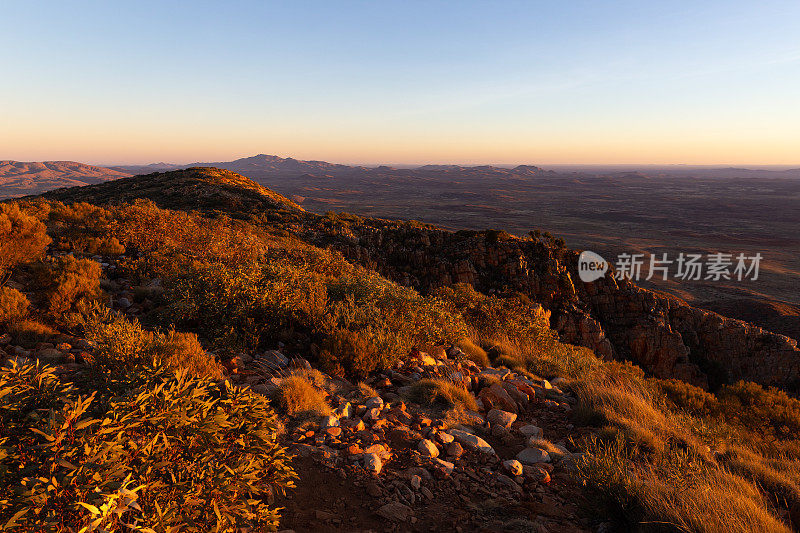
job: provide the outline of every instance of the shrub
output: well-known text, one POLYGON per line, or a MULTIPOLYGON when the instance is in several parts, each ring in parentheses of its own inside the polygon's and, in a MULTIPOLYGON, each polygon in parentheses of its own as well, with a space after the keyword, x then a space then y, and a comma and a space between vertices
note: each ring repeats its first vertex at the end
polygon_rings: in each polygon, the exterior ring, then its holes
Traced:
POLYGON ((0 275, 19 264, 32 261, 40 257, 51 240, 47 234, 45 225, 36 218, 21 211, 16 203, 0 203, 0 275))
POLYGON ((121 373, 158 361, 170 368, 188 370, 190 375, 218 379, 222 377, 221 369, 212 356, 205 352, 195 334, 170 330, 166 333, 152 332, 143 329, 139 322, 129 320, 123 316, 106 310, 93 312, 84 319, 84 326, 86 338, 95 343, 97 347, 92 354, 96 368, 121 373))
POLYGON ((290 416, 325 416, 330 415, 332 411, 326 400, 323 392, 315 388, 307 378, 296 374, 283 379, 277 394, 277 399, 282 410, 290 416))
POLYGON ((25 295, 15 289, 7 287, 0 287, 0 324, 4 324, 21 319, 27 315, 30 303, 25 295))
POLYGON ((151 339, 147 351, 149 356, 154 360, 162 361, 171 368, 184 368, 192 375, 209 377, 217 379, 222 378, 222 372, 220 367, 215 361, 201 346, 196 334, 192 333, 179 332, 172 329, 165 333, 157 333, 150 335, 151 339))
POLYGON ((464 387, 450 381, 439 379, 423 379, 413 384, 407 393, 409 400, 422 405, 430 406, 437 405, 462 409, 477 410, 477 405, 475 399, 464 387))
POLYGON ((30 410, 31 384, 42 383, 51 390, 59 388, 51 370, 14 367, 0 370, 0 398, 9 408, 0 410, 3 425, 9 438, 3 438, 0 463, 5 473, 0 495, 5 504, 0 512, 5 528, 16 526, 24 530, 116 531, 129 528, 162 531, 231 531, 235 529, 276 530, 280 511, 268 505, 270 493, 292 487, 295 478, 286 451, 276 443, 276 419, 263 397, 240 388, 228 388, 225 395, 208 379, 190 378, 184 371, 171 376, 158 369, 140 370, 145 385, 111 401, 109 409, 91 418, 95 395, 81 396, 65 391, 49 405, 50 413, 41 416, 30 410))
POLYGON ((100 287, 101 267, 96 261, 84 259, 77 259, 72 256, 64 256, 55 259, 52 265, 43 264, 38 268, 37 277, 37 283, 47 302, 48 311, 58 322, 65 323, 76 320, 69 313, 75 311, 79 308, 99 299, 102 293, 100 287))

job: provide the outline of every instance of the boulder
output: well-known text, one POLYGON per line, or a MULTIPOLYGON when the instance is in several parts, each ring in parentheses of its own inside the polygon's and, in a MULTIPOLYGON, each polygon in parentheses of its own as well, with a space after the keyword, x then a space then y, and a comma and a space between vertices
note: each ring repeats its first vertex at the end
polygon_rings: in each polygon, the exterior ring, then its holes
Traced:
POLYGON ((427 439, 422 439, 418 444, 418 450, 423 456, 432 457, 434 458, 439 456, 439 451, 436 445, 432 441, 427 439))
POLYGON ((500 426, 504 428, 509 428, 518 417, 515 413, 492 408, 487 414, 486 420, 493 426, 500 426))
POLYGON ((380 473, 383 465, 380 457, 375 453, 366 453, 363 458, 364 468, 368 471, 376 474, 380 473))
POLYGON ((479 451, 483 453, 494 454, 495 452, 493 448, 484 440, 476 435, 461 430, 451 429, 449 432, 455 439, 458 442, 462 445, 470 449, 479 451))
POLYGON ((545 451, 539 448, 526 448, 517 454, 517 458, 521 463, 531 465, 539 463, 549 463, 551 460, 549 454, 545 451))

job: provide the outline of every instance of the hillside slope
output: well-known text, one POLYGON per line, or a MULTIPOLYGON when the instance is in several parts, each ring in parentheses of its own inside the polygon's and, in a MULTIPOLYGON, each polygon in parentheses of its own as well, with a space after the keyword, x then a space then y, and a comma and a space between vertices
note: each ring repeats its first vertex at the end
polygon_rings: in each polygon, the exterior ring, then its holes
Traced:
POLYGON ((230 172, 203 168, 144 176, 0 204, 0 273, 8 282, 0 288, 0 467, 6 474, 0 489, 0 525, 28 530, 115 529, 119 522, 196 530, 402 531, 551 532, 615 531, 788 532, 800 523, 800 400, 753 382, 714 383, 714 394, 669 376, 699 382, 712 376, 697 357, 714 352, 730 371, 781 381, 772 374, 740 364, 730 355, 768 356, 776 337, 620 282, 574 283, 575 253, 548 237, 516 238, 499 231, 453 233, 426 224, 304 212, 280 196, 230 172), (570 335, 594 350, 565 343, 570 335), (640 366, 611 359, 634 359, 640 366))
POLYGON ((311 244, 336 249, 351 260, 396 281, 426 293, 443 284, 468 283, 483 293, 516 291, 539 303, 551 312, 551 324, 565 342, 584 346, 609 359, 631 360, 657 377, 679 379, 706 388, 745 379, 763 384, 794 388, 800 383, 800 352, 795 341, 753 325, 689 306, 675 297, 640 288, 630 281, 607 277, 592 283, 581 283, 576 272, 577 254, 546 239, 520 238, 497 232, 449 231, 431 225, 363 218, 355 216, 332 218, 302 211, 296 204, 242 176, 229 171, 199 167, 193 169, 152 174, 93 186, 53 191, 42 197, 67 202, 82 201, 99 204, 129 202, 137 198, 151 199, 162 208, 222 212, 236 217, 269 215, 270 224, 281 227, 311 244))
POLYGON ((132 175, 123 171, 94 166, 76 162, 67 161, 24 162, 7 160, 0 162, 0 198, 15 197, 40 193, 57 188, 87 185, 120 178, 132 175))
POLYGON ((98 204, 131 202, 136 199, 150 199, 165 208, 175 209, 225 212, 230 214, 257 213, 270 209, 284 209, 294 211, 303 211, 297 204, 241 175, 225 170, 213 168, 191 168, 189 169, 144 175, 86 187, 54 190, 43 194, 44 198, 68 202, 86 202, 98 204))

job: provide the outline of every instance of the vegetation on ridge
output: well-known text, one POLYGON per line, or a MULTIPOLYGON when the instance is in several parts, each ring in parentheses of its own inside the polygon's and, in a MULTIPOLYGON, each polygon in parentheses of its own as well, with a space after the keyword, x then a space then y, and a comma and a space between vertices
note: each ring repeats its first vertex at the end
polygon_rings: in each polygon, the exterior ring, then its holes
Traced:
MULTIPOLYGON (((0 488, 0 521, 7 529, 114 530, 127 523, 146 531, 229 531, 249 525, 259 532, 277 528, 280 510, 271 503, 270 493, 291 488, 296 475, 278 438, 281 424, 266 397, 223 381, 221 364, 239 354, 262 352, 283 343, 284 352, 310 360, 333 375, 356 381, 392 367, 416 348, 457 345, 472 359, 546 378, 560 377, 579 398, 572 421, 595 428, 595 436, 575 443, 585 453, 575 461, 576 474, 596 496, 601 510, 629 530, 668 529, 686 531, 789 531, 788 511, 800 505, 800 402, 780 391, 748 383, 729 384, 714 395, 678 381, 649 378, 634 365, 600 360, 588 349, 562 344, 549 326, 548 313, 517 293, 485 295, 466 285, 441 286, 424 295, 345 260, 341 254, 307 244, 293 229, 297 213, 291 209, 284 222, 270 220, 270 212, 250 217, 250 190, 241 201, 230 197, 222 206, 247 205, 241 213, 195 213, 165 209, 146 199, 103 206, 36 199, 0 205, 0 255, 8 284, 0 288, 0 325, 18 345, 57 344, 63 337, 84 338, 95 345, 85 360, 92 372, 74 381, 44 366, 9 364, 0 371, 0 470, 5 481, 0 488), (148 311, 137 320, 102 306, 122 279, 131 286, 130 303, 148 311), (113 257, 114 270, 98 261, 113 257)), ((331 407, 312 381, 301 372, 284 377, 274 405, 283 412, 329 414, 331 407)), ((416 401, 475 408, 474 398, 465 390, 445 381, 417 381, 409 393, 416 401)), ((88 190, 98 202, 115 199, 113 186, 88 190)), ((536 445, 557 453, 550 442, 537 441, 536 445)), ((498 233, 491 238, 514 238, 498 233)))

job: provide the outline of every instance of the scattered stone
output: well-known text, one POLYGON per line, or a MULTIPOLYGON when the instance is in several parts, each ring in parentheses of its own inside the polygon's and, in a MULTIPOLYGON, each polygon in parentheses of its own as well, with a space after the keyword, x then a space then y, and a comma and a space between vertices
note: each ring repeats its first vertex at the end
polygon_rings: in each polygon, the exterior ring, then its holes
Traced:
POLYGON ((416 475, 412 475, 410 479, 410 483, 411 487, 415 490, 419 490, 421 486, 421 482, 422 480, 420 476, 415 474, 416 475))
POLYGON ((367 422, 374 422, 380 419, 381 415, 381 408, 375 407, 367 410, 362 417, 363 420, 367 422))
POLYGON ((370 398, 365 402, 365 406, 367 410, 375 408, 381 408, 385 405, 383 400, 379 395, 374 397, 370 398))
POLYGON ((424 439, 419 442, 417 449, 423 456, 432 457, 434 458, 439 456, 439 451, 436 445, 432 441, 427 439, 424 439))
POLYGON ((328 427, 324 430, 326 434, 332 437, 338 437, 341 435, 342 431, 341 427, 337 426, 330 426, 332 427, 328 427))
POLYGON ((436 437, 441 443, 446 445, 451 443, 454 442, 454 437, 450 434, 446 432, 442 431, 441 431, 437 433, 436 437))
POLYGON ((413 513, 411 508, 399 502, 391 502, 379 508, 376 512, 377 514, 385 519, 397 522, 404 522, 410 519, 413 513))
POLYGON ((444 475, 448 476, 452 473, 454 468, 454 464, 450 462, 442 460, 437 458, 438 459, 434 459, 435 464, 444 475))
POLYGON ((528 464, 547 463, 551 461, 549 454, 545 451, 538 448, 526 448, 517 454, 517 458, 521 463, 528 464))
POLYGON ((457 442, 453 442, 448 445, 447 450, 447 455, 455 458, 459 458, 463 455, 464 451, 462 445, 457 442))
POLYGON ((492 406, 509 412, 516 413, 517 409, 516 403, 507 392, 501 383, 495 383, 488 387, 485 388, 480 391, 479 396, 485 405, 489 404, 492 406))
POLYGON ((511 459, 503 462, 503 466, 507 472, 514 476, 518 476, 523 474, 523 466, 521 462, 515 459, 511 459))
POLYGON ((492 408, 487 414, 486 420, 494 426, 495 425, 505 428, 509 428, 518 417, 515 413, 492 408))
POLYGON ((534 425, 529 424, 523 426, 518 429, 524 436, 529 438, 531 437, 538 438, 542 437, 542 429, 534 425))
POLYGON ((495 452, 493 448, 484 440, 476 435, 461 430, 451 429, 450 434, 454 436, 455 440, 467 448, 479 451, 483 453, 494 454, 495 452))
POLYGON ((323 418, 323 419, 320 425, 321 428, 338 427, 340 423, 339 419, 335 416, 327 416, 323 418))

